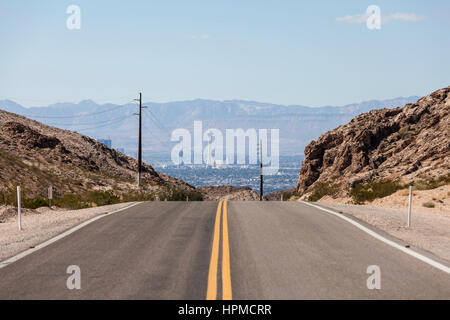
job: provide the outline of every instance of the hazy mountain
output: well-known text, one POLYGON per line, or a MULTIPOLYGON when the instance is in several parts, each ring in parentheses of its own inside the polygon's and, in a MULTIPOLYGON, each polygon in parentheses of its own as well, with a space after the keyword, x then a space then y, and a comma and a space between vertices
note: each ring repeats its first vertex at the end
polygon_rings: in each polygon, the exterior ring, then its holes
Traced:
MULTIPOLYGON (((401 107, 408 103, 414 103, 419 98, 414 96, 406 98, 399 98, 381 101, 375 100, 338 107, 331 106, 317 107, 276 105, 251 101, 233 100, 228 101, 198 100, 163 103, 157 103, 147 102, 143 104, 149 107, 144 110, 144 149, 146 154, 159 155, 169 158, 173 143, 170 143, 170 134, 174 128, 185 128, 192 131, 194 120, 203 120, 203 130, 210 128, 217 128, 221 130, 239 128, 246 129, 253 128, 280 129, 280 149, 281 155, 300 154, 308 143, 323 133, 347 122, 354 117, 367 111, 389 107, 401 107)), ((132 103, 120 106, 112 104, 98 104, 91 100, 84 100, 77 104, 71 103, 58 103, 47 106, 25 108, 10 100, 0 101, 0 109, 23 115, 28 117, 59 128, 75 131, 88 135, 94 138, 110 138, 113 142, 113 147, 122 147, 128 152, 136 151, 137 131, 137 117, 133 114, 138 111, 138 106, 132 103)))

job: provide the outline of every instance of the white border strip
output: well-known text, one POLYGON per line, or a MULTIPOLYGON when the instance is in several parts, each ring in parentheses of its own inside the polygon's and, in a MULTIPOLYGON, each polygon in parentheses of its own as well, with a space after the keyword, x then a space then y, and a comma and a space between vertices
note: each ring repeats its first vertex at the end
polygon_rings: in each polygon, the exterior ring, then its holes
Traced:
POLYGON ((0 262, 0 269, 1 269, 23 258, 28 255, 45 247, 69 235, 91 223, 108 216, 112 214, 120 212, 135 206, 142 202, 137 202, 125 207, 109 213, 105 214, 100 214, 62 233, 34 247, 24 251, 4 261, 0 262))
POLYGON ((401 245, 382 236, 368 228, 362 225, 350 218, 344 215, 338 213, 307 202, 302 201, 301 203, 314 207, 318 209, 334 215, 348 222, 377 239, 395 248, 428 264, 440 270, 450 274, 450 268, 425 256, 418 253, 401 245))

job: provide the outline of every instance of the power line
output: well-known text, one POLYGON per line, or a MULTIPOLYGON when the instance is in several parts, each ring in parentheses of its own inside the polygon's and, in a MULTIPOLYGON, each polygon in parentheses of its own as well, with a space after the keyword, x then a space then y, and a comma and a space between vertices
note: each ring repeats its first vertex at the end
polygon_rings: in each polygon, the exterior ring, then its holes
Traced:
POLYGON ((159 121, 156 117, 152 116, 151 112, 149 113, 144 112, 144 116, 150 121, 156 125, 160 130, 170 134, 169 130, 160 122, 159 121))
POLYGON ((150 129, 144 124, 143 125, 144 129, 145 129, 147 130, 145 132, 149 133, 154 139, 156 139, 159 144, 159 145, 164 146, 166 146, 168 142, 165 142, 161 140, 158 136, 154 135, 150 129))
POLYGON ((34 115, 30 114, 30 115, 23 114, 22 116, 30 118, 43 119, 66 119, 75 118, 88 117, 109 112, 116 110, 120 108, 124 108, 125 105, 120 105, 116 106, 113 106, 112 108, 88 114, 75 115, 65 116, 42 116, 34 115))
POLYGON ((162 123, 153 113, 150 109, 147 109, 148 112, 150 117, 155 120, 153 121, 159 126, 161 130, 163 130, 167 132, 169 132, 169 131, 162 123))
POLYGON ((46 125, 57 126, 57 125, 62 126, 73 126, 82 125, 80 126, 87 125, 91 125, 107 123, 108 122, 117 120, 125 118, 122 116, 120 117, 119 117, 111 119, 104 121, 95 121, 79 123, 73 123, 75 122, 67 123, 45 123, 46 125))
MULTIPOLYGON (((81 131, 87 131, 96 129, 105 127, 109 125, 116 124, 120 124, 126 120, 127 119, 131 117, 131 114, 130 116, 124 117, 119 118, 115 119, 117 121, 110 121, 107 123, 102 125, 85 128, 81 128, 77 130, 81 131)), ((70 131, 74 131, 73 129, 70 131)))
MULTIPOLYGON (((48 104, 49 99, 36 99, 24 98, 12 97, 8 96, 6 97, 0 98, 2 100, 9 100, 14 102, 17 101, 25 101, 35 103, 46 103, 48 104)), ((97 103, 102 102, 106 102, 115 101, 127 98, 131 99, 131 98, 135 96, 131 94, 125 96, 110 98, 106 98, 102 97, 98 98, 92 98, 88 99, 91 100, 97 103)), ((63 102, 58 102, 56 103, 52 103, 50 104, 65 103, 63 102)), ((73 104, 77 104, 74 101, 73 104)), ((67 102, 70 103, 72 102, 67 102)), ((38 107, 40 106, 35 106, 38 107)))

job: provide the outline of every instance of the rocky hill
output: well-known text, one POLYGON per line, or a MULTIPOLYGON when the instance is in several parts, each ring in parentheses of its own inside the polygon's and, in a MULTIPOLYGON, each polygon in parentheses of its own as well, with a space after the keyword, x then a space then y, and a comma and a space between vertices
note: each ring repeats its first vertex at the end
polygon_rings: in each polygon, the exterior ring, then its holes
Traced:
POLYGON ((446 87, 420 99, 416 103, 408 104, 401 108, 374 110, 360 115, 354 118, 347 124, 330 131, 320 136, 317 141, 312 141, 305 149, 305 157, 299 175, 297 189, 299 193, 309 192, 321 183, 332 185, 340 195, 344 195, 352 187, 358 184, 369 181, 389 180, 407 183, 417 180, 432 180, 449 174, 450 170, 450 87, 446 87))
MULTIPOLYGON (((81 193, 93 190, 99 190, 103 191, 112 190, 117 194, 126 194, 137 190, 136 181, 137 161, 86 136, 76 133, 51 127, 15 114, 0 110, 0 202, 2 193, 13 190, 18 183, 25 189, 28 197, 46 196, 48 186, 54 186, 57 194, 62 195, 69 193, 81 193)), ((143 187, 141 191, 145 193, 166 189, 176 189, 192 191, 193 187, 184 182, 155 171, 150 165, 143 164, 143 187)))
POLYGON ((222 186, 209 186, 196 189, 202 194, 204 200, 217 201, 221 200, 236 201, 259 201, 259 194, 250 188, 248 187, 223 186, 222 186))

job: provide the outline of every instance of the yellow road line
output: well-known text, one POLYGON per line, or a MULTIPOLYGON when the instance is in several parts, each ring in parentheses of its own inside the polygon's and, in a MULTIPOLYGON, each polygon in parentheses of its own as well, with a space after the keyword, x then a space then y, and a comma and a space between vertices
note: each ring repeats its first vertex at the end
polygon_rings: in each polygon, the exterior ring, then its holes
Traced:
POLYGON ((232 292, 231 281, 230 264, 229 241, 228 229, 227 208, 227 201, 224 201, 223 210, 223 221, 222 228, 223 226, 222 243, 222 285, 223 293, 222 300, 232 300, 232 292))
POLYGON ((212 249, 210 263, 208 279, 207 295, 206 298, 208 300, 215 300, 217 297, 217 274, 219 253, 220 231, 220 217, 221 213, 222 201, 220 201, 218 205, 215 222, 212 249))

